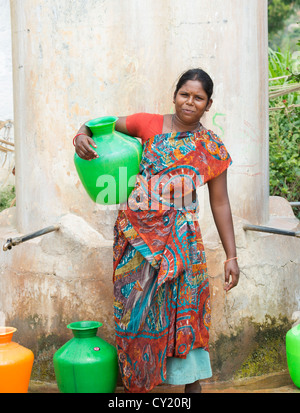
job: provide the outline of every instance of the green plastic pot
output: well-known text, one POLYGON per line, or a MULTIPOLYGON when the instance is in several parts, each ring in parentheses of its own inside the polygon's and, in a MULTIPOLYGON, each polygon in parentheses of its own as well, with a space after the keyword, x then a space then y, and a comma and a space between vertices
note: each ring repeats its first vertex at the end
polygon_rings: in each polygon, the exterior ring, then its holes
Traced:
POLYGON ((90 160, 81 159, 75 152, 74 159, 75 166, 80 179, 87 193, 94 202, 104 205, 109 205, 120 204, 127 200, 135 185, 136 176, 139 172, 139 167, 142 155, 142 145, 136 138, 126 135, 115 130, 115 124, 118 118, 110 116, 97 118, 90 121, 85 124, 92 131, 92 137, 98 148, 91 147, 100 157, 90 160))
POLYGON ((72 330, 74 337, 66 343, 54 354, 53 361, 55 374, 58 387, 61 393, 113 393, 116 388, 118 373, 118 361, 116 348, 101 338, 96 335, 98 328, 103 324, 95 321, 82 321, 69 324, 67 327, 72 330))
POLYGON ((300 323, 287 332, 286 337, 286 348, 287 362, 290 375, 293 382, 299 389, 300 387, 300 323))

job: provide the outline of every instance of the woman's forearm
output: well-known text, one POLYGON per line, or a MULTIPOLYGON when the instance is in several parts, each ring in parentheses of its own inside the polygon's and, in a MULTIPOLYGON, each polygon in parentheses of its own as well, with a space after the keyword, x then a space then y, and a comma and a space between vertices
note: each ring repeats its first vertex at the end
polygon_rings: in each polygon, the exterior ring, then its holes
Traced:
POLYGON ((231 211, 230 205, 229 201, 223 204, 217 205, 211 205, 212 212, 217 229, 224 249, 227 257, 228 258, 236 257, 237 251, 236 253, 236 248, 234 230, 231 211))
POLYGON ((99 156, 96 151, 92 149, 92 147, 96 148, 97 147, 93 139, 92 138, 92 133, 90 129, 84 124, 79 128, 79 129, 73 141, 77 155, 83 159, 88 160, 94 159, 99 157, 99 156))
POLYGON ((208 182, 210 201, 211 208, 215 223, 222 243, 226 254, 227 258, 231 258, 236 256, 236 249, 234 231, 231 211, 229 199, 227 191, 227 171, 225 170, 222 174, 208 182))
MULTIPOLYGON (((210 198, 210 203, 213 216, 227 259, 233 258, 237 256, 233 223, 231 210, 227 190, 227 173, 225 170, 222 174, 208 182, 210 198)), ((238 284, 239 278, 239 269, 236 258, 224 263, 225 283, 224 289, 228 292, 229 291, 238 284)))
POLYGON ((91 131, 84 123, 79 129, 77 133, 77 134, 81 133, 79 134, 83 133, 88 136, 91 137, 92 135, 91 131))

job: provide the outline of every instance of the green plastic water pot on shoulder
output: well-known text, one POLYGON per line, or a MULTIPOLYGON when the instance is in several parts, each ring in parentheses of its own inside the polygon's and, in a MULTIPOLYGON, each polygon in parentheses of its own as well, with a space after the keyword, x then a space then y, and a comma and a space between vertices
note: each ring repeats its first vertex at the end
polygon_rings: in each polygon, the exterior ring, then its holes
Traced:
POLYGON ((288 331, 286 335, 286 350, 288 369, 292 380, 295 385, 300 389, 300 323, 288 331))
POLYGON ((53 358, 54 369, 58 388, 61 393, 113 393, 116 389, 118 373, 118 366, 117 351, 115 347, 101 338, 97 336, 97 329, 103 325, 96 321, 82 321, 69 324, 67 327, 72 330, 74 337, 57 350, 53 358))
POLYGON ((74 161, 78 175, 87 193, 94 202, 104 205, 111 205, 123 203, 127 200, 134 187, 140 164, 142 155, 142 146, 138 139, 122 133, 115 130, 115 125, 118 118, 110 116, 97 118, 90 121, 85 124, 92 131, 92 137, 98 147, 93 149, 100 157, 90 160, 81 159, 75 152, 74 161))

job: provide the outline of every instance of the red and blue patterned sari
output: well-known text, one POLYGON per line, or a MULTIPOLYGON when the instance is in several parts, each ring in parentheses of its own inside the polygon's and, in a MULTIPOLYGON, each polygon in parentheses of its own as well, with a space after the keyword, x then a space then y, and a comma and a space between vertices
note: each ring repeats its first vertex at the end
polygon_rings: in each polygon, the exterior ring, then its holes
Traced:
POLYGON ((185 358, 192 349, 201 348, 208 350, 210 320, 209 287, 205 254, 197 216, 199 210, 198 199, 191 200, 190 196, 196 188, 219 175, 231 164, 231 159, 221 140, 211 131, 205 129, 195 133, 188 132, 156 135, 144 144, 140 173, 137 177, 135 187, 125 205, 121 205, 114 230, 114 314, 119 365, 124 386, 126 392, 147 392, 166 380, 166 363, 167 357, 185 358), (178 204, 184 198, 184 203, 178 204))

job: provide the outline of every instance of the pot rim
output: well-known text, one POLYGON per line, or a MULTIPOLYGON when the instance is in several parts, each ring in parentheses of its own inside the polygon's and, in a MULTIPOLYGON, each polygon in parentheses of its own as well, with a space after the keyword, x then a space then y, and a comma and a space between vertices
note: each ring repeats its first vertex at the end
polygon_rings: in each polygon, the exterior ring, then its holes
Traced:
POLYGON ((71 323, 67 325, 67 329, 68 328, 72 330, 88 330, 98 328, 102 326, 102 323, 101 323, 97 321, 92 321, 87 320, 83 321, 80 321, 71 323))
POLYGON ((0 336, 4 336, 10 334, 11 334, 17 331, 17 329, 13 327, 0 326, 0 336))
POLYGON ((104 117, 100 117, 93 119, 92 119, 86 122, 85 125, 89 127, 102 126, 110 125, 115 123, 118 119, 118 117, 116 116, 102 116, 104 117))

